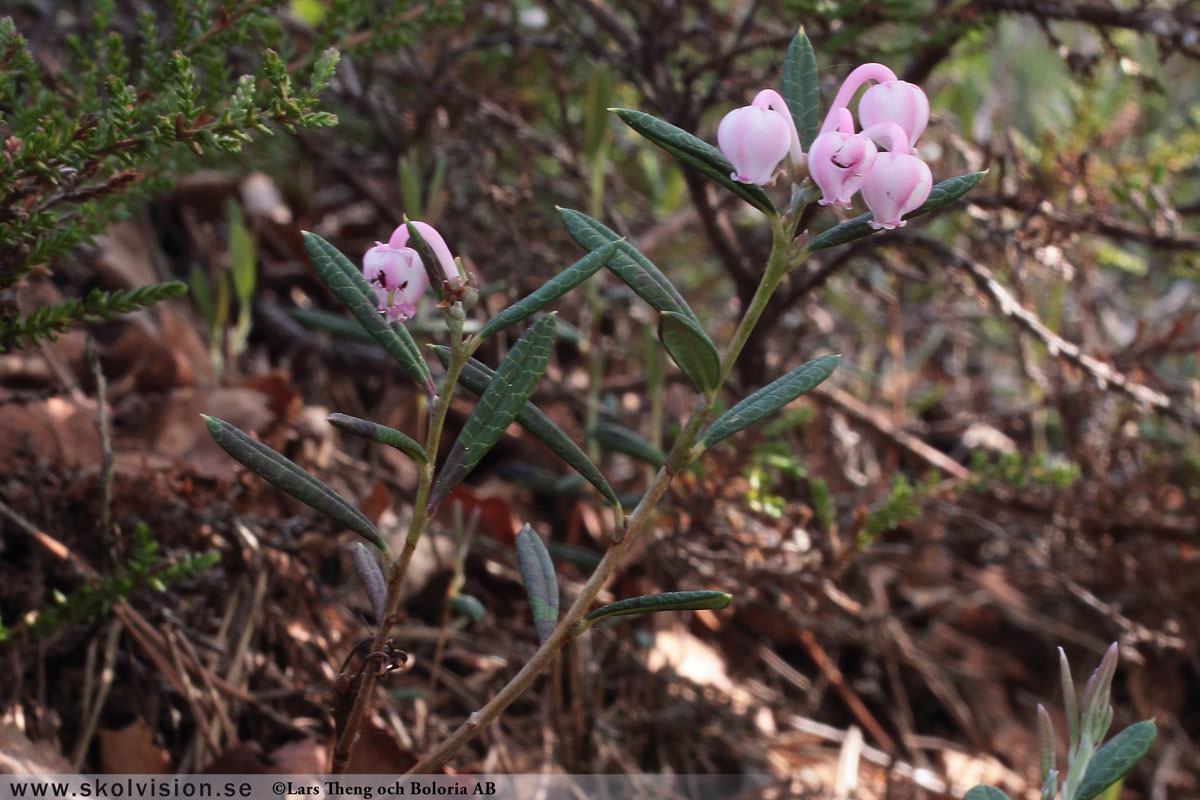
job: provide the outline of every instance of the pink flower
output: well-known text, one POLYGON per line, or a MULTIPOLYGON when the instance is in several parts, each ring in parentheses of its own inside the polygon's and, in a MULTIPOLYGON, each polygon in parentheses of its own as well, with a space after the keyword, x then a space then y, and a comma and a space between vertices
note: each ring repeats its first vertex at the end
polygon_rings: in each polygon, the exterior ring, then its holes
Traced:
MULTIPOLYGON (((854 69, 846 78, 837 93, 819 133, 824 134, 831 131, 843 128, 840 112, 847 107, 860 86, 869 81, 873 80, 879 82, 893 82, 897 80, 895 74, 885 65, 869 62, 854 69)), ((853 133, 852 127, 848 132, 853 133)))
POLYGON ((874 142, 864 135, 853 133, 853 121, 848 110, 843 107, 838 115, 838 130, 831 130, 818 136, 811 146, 808 158, 808 169, 813 180, 822 191, 821 205, 832 205, 850 208, 851 199, 867 179, 877 158, 878 150, 874 142))
MULTIPOLYGON (((446 279, 451 285, 459 285, 461 281, 456 264, 445 241, 435 228, 428 224, 420 221, 412 221, 411 223, 433 252, 446 279)), ((389 246, 396 248, 406 247, 410 237, 406 225, 400 225, 393 233, 389 241, 389 246)))
POLYGON ((428 278, 417 252, 410 248, 378 243, 363 256, 363 275, 378 299, 377 310, 386 316, 389 322, 408 320, 416 313, 416 305, 428 286, 428 278))
POLYGON ((896 80, 883 82, 868 88, 859 101, 858 108, 859 121, 865 129, 880 123, 894 122, 904 129, 911 147, 928 125, 930 110, 928 99, 921 88, 911 83, 896 80))
POLYGON ((875 217, 868 224, 875 229, 891 229, 904 226, 903 216, 921 206, 929 196, 932 186, 932 178, 930 168, 917 157, 908 153, 894 152, 879 153, 862 189, 863 198, 875 217))
POLYGON ((761 185, 770 184, 780 160, 789 155, 796 165, 804 158, 795 124, 783 98, 775 90, 767 89, 759 92, 750 106, 735 109, 727 114, 719 124, 717 134, 720 149, 733 165, 735 170, 730 176, 736 181, 761 185))

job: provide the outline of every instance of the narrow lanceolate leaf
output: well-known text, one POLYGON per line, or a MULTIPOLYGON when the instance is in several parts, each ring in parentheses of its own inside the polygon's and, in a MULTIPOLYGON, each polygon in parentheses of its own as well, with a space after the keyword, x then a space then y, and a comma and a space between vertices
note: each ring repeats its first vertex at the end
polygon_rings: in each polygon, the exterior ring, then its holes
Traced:
POLYGON ((430 379, 429 369, 410 333, 402 326, 389 326, 378 311, 375 295, 358 269, 338 250, 321 237, 306 231, 303 235, 306 248, 315 271, 322 280, 347 308, 365 330, 423 387, 430 379))
POLYGON ((634 130, 682 162, 727 188, 751 205, 770 215, 774 215, 776 211, 771 201, 761 187, 755 184, 744 184, 732 179, 733 166, 717 148, 679 128, 644 112, 628 109, 613 109, 619 118, 634 130))
POLYGON ((1154 743, 1157 732, 1154 720, 1145 720, 1129 726, 1099 749, 1092 758, 1073 797, 1065 800, 1090 800, 1098 796, 1107 788, 1125 776, 1139 760, 1147 754, 1154 743))
POLYGON ((388 548, 380 533, 370 521, 344 498, 287 458, 254 439, 224 420, 202 415, 210 434, 216 443, 236 460, 278 488, 349 529, 386 552, 388 548))
POLYGON ((608 262, 619 246, 625 240, 617 240, 604 245, 590 253, 552 278, 537 290, 501 312, 484 326, 478 334, 481 339, 500 331, 530 316, 558 299, 590 277, 608 262))
POLYGON ((663 312, 660 317, 659 336, 668 353, 680 368, 703 393, 710 394, 718 388, 720 369, 720 359, 715 346, 698 323, 687 316, 673 312, 663 312))
MULTIPOLYGON (((608 269, 624 282, 640 297, 659 312, 670 311, 678 312, 696 320, 695 315, 674 286, 655 265, 628 242, 622 242, 607 263, 608 269)), ((622 240, 620 236, 597 220, 575 210, 559 208, 560 213, 570 234, 580 246, 589 251, 595 251, 610 242, 622 240)))
POLYGON ((820 128, 819 106, 819 87, 817 66, 814 49, 801 28, 789 45, 785 58, 782 80, 782 94, 794 119, 803 150, 807 153, 820 128))
POLYGON ((557 622, 559 607, 559 591, 556 577, 550 554, 540 538, 527 523, 516 535, 515 548, 520 573, 530 602, 539 644, 545 642, 553 631, 557 622))
MULTIPOLYGON (((958 199, 977 184, 987 172, 983 171, 963 175, 940 182, 933 187, 929 197, 923 205, 905 215, 902 219, 907 220, 928 213, 944 206, 958 199)), ((831 228, 814 237, 807 245, 809 252, 846 243, 878 232, 868 224, 874 218, 872 213, 867 213, 831 228)))
POLYGON ((351 548, 351 552, 354 568, 361 581, 366 595, 372 607, 376 624, 382 621, 386 603, 386 582, 381 569, 374 555, 361 542, 355 542, 351 548))
POLYGON ((466 594, 456 594, 451 599, 451 608, 453 612, 472 620, 482 619, 486 613, 485 607, 476 597, 466 594))
POLYGON ((1010 800, 1007 794, 1000 790, 992 786, 984 784, 980 784, 969 790, 964 796, 963 800, 1010 800))
POLYGON ((545 370, 555 341, 555 314, 549 314, 532 325, 515 345, 498 367, 493 378, 484 390, 441 469, 430 498, 430 504, 436 504, 470 472, 496 443, 522 410, 545 370))
POLYGON ((401 432, 389 427, 367 420, 339 413, 332 413, 327 418, 328 422, 338 428, 354 435, 390 446, 403 452, 422 464, 427 463, 427 456, 419 443, 401 432))
POLYGON ((832 374, 840 360, 840 354, 821 357, 805 364, 749 395, 723 414, 707 429, 702 438, 703 446, 709 447, 761 420, 813 389, 832 374))
POLYGON ((660 468, 666 461, 666 455, 658 448, 630 429, 602 420, 597 423, 593 436, 603 449, 623 454, 650 464, 660 468))
MULTIPOLYGON (((539 409, 527 401, 515 419, 522 427, 549 447, 552 451, 590 483, 615 507, 620 507, 619 499, 600 471, 577 444, 539 409)), ((481 395, 495 375, 490 368, 472 358, 463 368, 458 382, 475 394, 481 395)), ((430 347, 444 365, 448 359, 448 348, 441 346, 430 347)))
POLYGON ((664 593, 636 597, 619 601, 602 607, 591 612, 580 622, 575 631, 578 634, 603 618, 667 611, 696 610, 719 610, 729 606, 732 596, 727 593, 709 590, 699 590, 664 593))

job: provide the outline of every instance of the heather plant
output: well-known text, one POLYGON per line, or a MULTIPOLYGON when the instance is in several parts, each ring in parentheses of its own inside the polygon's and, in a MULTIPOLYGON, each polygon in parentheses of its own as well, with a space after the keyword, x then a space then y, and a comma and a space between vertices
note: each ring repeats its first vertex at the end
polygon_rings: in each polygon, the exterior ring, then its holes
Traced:
MULTIPOLYGON (((318 96, 333 77, 341 50, 355 54, 396 47, 430 27, 460 15, 459 3, 447 2, 429 10, 407 2, 391 3, 384 12, 368 0, 351 0, 327 9, 317 4, 295 4, 299 20, 311 26, 311 45, 301 53, 284 30, 283 16, 292 14, 283 0, 169 0, 166 14, 145 10, 138 15, 136 35, 124 29, 116 0, 96 0, 64 42, 39 42, 39 48, 62 47, 52 58, 37 58, 11 17, 0 17, 0 340, 0 351, 54 337, 73 324, 109 318, 186 292, 186 284, 177 281, 127 290, 99 291, 21 315, 11 289, 37 265, 53 265, 202 162, 212 164, 236 154, 257 136, 336 125, 337 116, 318 107, 318 96)), ((245 339, 249 318, 238 319, 233 350, 245 339)))
MULTIPOLYGON (((708 588, 622 599, 594 610, 593 601, 617 571, 628 550, 652 528, 654 510, 676 477, 708 450, 774 414, 827 379, 838 366, 838 354, 820 355, 742 397, 723 397, 730 372, 780 282, 813 252, 905 225, 907 220, 945 206, 975 186, 982 172, 937 182, 912 147, 928 123, 929 105, 920 87, 900 81, 886 66, 871 63, 852 71, 821 122, 816 57, 802 31, 788 47, 779 91, 764 88, 749 106, 729 112, 716 131, 720 149, 650 114, 631 109, 612 109, 619 119, 643 137, 758 210, 773 244, 756 290, 730 338, 719 348, 670 278, 634 246, 593 216, 571 209, 559 209, 564 226, 586 254, 530 294, 489 319, 477 320, 479 288, 436 230, 423 222, 407 221, 365 254, 361 268, 323 238, 306 232, 305 245, 314 270, 365 330, 409 375, 429 403, 428 419, 419 439, 368 420, 334 414, 329 420, 342 430, 397 449, 417 463, 420 479, 401 552, 393 553, 381 531, 350 502, 292 462, 226 422, 206 416, 212 438, 242 464, 366 540, 352 558, 374 611, 375 629, 362 648, 363 657, 345 666, 335 686, 333 772, 345 771, 377 677, 405 665, 407 658, 391 638, 403 584, 417 545, 437 509, 515 421, 547 446, 587 481, 611 511, 611 541, 589 579, 568 604, 561 601, 554 565, 546 542, 526 524, 515 538, 515 558, 526 589, 540 647, 497 694, 412 768, 418 772, 439 768, 522 694, 568 642, 605 618, 650 612, 726 608, 732 595, 708 588), (545 310, 603 269, 613 274, 658 314, 657 344, 692 384, 695 404, 668 449, 637 448, 653 470, 630 513, 593 459, 529 400, 547 368, 558 332, 557 313, 545 310), (427 348, 437 358, 431 363, 407 326, 428 287, 434 292, 445 323, 445 337, 427 348), (451 400, 458 385, 479 399, 441 464, 437 458, 451 400), (494 368, 472 357, 486 341, 531 318, 535 319, 494 368), (812 233, 809 228, 825 204, 849 208, 860 189, 868 212, 812 233), (874 80, 858 105, 858 122, 848 106, 859 88, 874 80)), ((596 429, 616 449, 632 450, 636 441, 615 425, 596 429)))
MULTIPOLYGON (((1118 644, 1114 642, 1088 680, 1081 696, 1077 696, 1068 659, 1060 647, 1059 653, 1064 709, 1068 731, 1068 749, 1065 769, 1058 768, 1054 730, 1049 713, 1041 703, 1037 707, 1037 731, 1041 800, 1091 800, 1098 797, 1116 798, 1119 794, 1124 777, 1140 759, 1148 753, 1157 736, 1154 720, 1143 720, 1127 727, 1102 746, 1112 721, 1113 711, 1109 699, 1119 656, 1118 644)), ((964 800, 1007 800, 1007 794, 992 786, 981 783, 966 793, 964 800)))

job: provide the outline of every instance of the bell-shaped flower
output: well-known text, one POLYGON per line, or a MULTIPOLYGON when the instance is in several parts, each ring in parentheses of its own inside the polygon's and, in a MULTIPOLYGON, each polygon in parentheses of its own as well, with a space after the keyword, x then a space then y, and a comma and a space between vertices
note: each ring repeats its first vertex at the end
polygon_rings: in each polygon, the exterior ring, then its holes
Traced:
POLYGON ((813 180, 822 191, 821 205, 831 205, 849 208, 853 196, 863 185, 872 169, 878 154, 878 149, 871 139, 861 134, 853 134, 853 122, 849 111, 844 108, 839 112, 840 121, 838 130, 831 130, 818 136, 812 144, 808 157, 808 169, 813 180))
POLYGON ((428 279, 418 253, 411 248, 389 244, 378 243, 363 256, 363 275, 375 294, 378 302, 377 309, 389 322, 409 320, 416 312, 416 305, 428 286, 428 279))
POLYGON ((782 96, 774 90, 767 89, 759 92, 750 106, 739 108, 728 113, 719 124, 717 134, 719 147, 735 168, 730 177, 738 182, 762 185, 770 183, 780 161, 788 155, 796 166, 803 160, 803 153, 793 118, 782 96))
MULTIPOLYGON (((895 74, 887 66, 873 62, 869 62, 854 69, 843 82, 833 100, 819 134, 824 134, 834 130, 843 130, 841 112, 846 109, 856 92, 863 84, 873 80, 880 83, 897 81, 895 74)), ((864 128, 869 125, 864 122, 864 128)))
MULTIPOLYGON (((453 287, 462 283, 455 261, 445 241, 435 228, 428 224, 420 221, 410 221, 412 225, 432 251, 444 276, 445 281, 449 282, 453 287)), ((389 246, 396 248, 402 248, 407 246, 410 238, 407 225, 400 225, 394 231, 389 241, 389 246)), ((431 275, 429 279, 433 280, 437 278, 431 275)), ((422 263, 418 259, 418 267, 422 263)))
POLYGON ((897 123, 905 132, 911 147, 928 125, 930 110, 929 102, 923 90, 914 84, 904 81, 894 80, 882 82, 868 88, 858 102, 858 115, 860 123, 865 129, 886 122, 897 123))
POLYGON ((868 177, 861 187, 864 200, 875 216, 868 224, 875 229, 891 229, 904 226, 903 216, 921 206, 929 196, 932 186, 932 177, 930 169, 921 159, 908 153, 885 152, 878 155, 868 177))

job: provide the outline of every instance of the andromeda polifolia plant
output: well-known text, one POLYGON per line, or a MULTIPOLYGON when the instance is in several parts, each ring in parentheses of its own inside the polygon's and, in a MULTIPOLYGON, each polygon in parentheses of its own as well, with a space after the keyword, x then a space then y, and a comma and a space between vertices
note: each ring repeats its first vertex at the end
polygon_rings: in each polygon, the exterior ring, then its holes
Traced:
POLYGON ((361 269, 332 245, 313 233, 303 235, 312 267, 376 343, 399 363, 429 400, 426 429, 415 436, 341 414, 329 420, 343 430, 398 449, 414 459, 420 472, 413 509, 401 551, 393 554, 383 535, 348 501, 296 465, 219 419, 206 419, 213 438, 239 462, 363 538, 352 559, 373 607, 376 626, 359 661, 342 669, 333 706, 337 729, 331 769, 344 772, 378 676, 406 663, 390 636, 409 563, 436 509, 516 421, 585 479, 611 511, 611 542, 586 583, 573 598, 561 598, 553 561, 544 540, 527 524, 516 537, 515 558, 529 597, 539 648, 502 689, 413 767, 416 772, 438 769, 527 689, 567 642, 605 618, 659 611, 727 608, 732 597, 706 588, 626 599, 596 610, 592 605, 632 545, 648 532, 653 511, 674 479, 707 450, 783 408, 827 379, 838 365, 839 355, 823 354, 742 397, 722 398, 727 378, 778 284, 813 252, 867 236, 946 205, 974 187, 983 173, 964 175, 931 185, 929 170, 911 150, 928 120, 928 104, 920 88, 899 81, 882 65, 864 65, 850 74, 821 127, 816 59, 810 41, 800 31, 788 47, 780 90, 763 89, 749 106, 729 112, 717 130, 720 149, 649 114, 630 109, 612 109, 631 129, 757 209, 771 232, 772 247, 756 291, 731 337, 717 346, 670 278, 631 244, 600 221, 577 210, 559 209, 566 230, 586 253, 533 292, 490 319, 465 324, 478 309, 478 291, 435 229, 408 221, 365 255, 361 269), (658 314, 657 339, 694 388, 694 406, 668 450, 652 460, 656 468, 630 514, 587 453, 529 401, 549 362, 556 338, 556 315, 549 306, 606 268, 658 314), (432 366, 403 322, 413 315, 427 284, 434 289, 445 324, 445 343, 430 345, 438 360, 432 366), (860 188, 870 211, 811 236, 800 225, 825 203, 847 206, 860 188), (437 460, 451 398, 458 386, 479 398, 443 462, 437 460), (473 358, 484 341, 526 320, 532 322, 494 368, 473 358), (847 104, 862 82, 879 81, 858 105, 865 130, 857 134, 847 104), (763 187, 774 184, 782 160, 792 189, 781 209, 763 187), (729 410, 717 415, 718 402, 729 402, 729 410))
MULTIPOLYGON (((1091 800, 1098 797, 1117 798, 1125 775, 1148 753, 1156 738, 1156 727, 1153 720, 1145 720, 1132 724, 1101 746, 1111 724, 1113 712, 1109 699, 1119 656, 1118 644, 1114 642, 1090 677, 1081 696, 1077 697, 1067 657, 1060 647, 1059 653, 1064 709, 1068 730, 1067 766, 1061 771, 1057 765, 1054 731, 1049 713, 1041 703, 1037 707, 1037 732, 1042 800, 1091 800)), ((993 786, 981 784, 966 793, 964 800, 1008 800, 1008 795, 993 786)))

